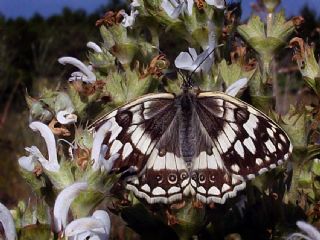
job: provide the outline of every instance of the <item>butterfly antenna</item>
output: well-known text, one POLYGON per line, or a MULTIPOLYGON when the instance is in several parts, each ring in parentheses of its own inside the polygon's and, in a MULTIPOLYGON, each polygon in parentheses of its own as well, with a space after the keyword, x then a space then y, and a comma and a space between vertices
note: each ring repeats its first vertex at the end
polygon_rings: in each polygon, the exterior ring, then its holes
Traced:
POLYGON ((191 79, 193 75, 199 68, 210 56, 216 49, 224 45, 222 44, 219 45, 211 50, 209 53, 199 64, 191 73, 188 77, 188 81, 191 86, 192 84, 191 79))

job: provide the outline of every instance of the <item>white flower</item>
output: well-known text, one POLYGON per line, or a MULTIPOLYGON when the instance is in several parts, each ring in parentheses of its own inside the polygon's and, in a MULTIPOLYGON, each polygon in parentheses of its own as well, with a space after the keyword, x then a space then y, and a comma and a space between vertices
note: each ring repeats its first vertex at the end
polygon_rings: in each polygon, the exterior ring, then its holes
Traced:
POLYGON ((66 109, 68 110, 63 110, 58 112, 56 115, 57 121, 61 124, 65 125, 75 123, 77 122, 77 115, 73 114, 74 109, 66 109))
POLYGON ((174 19, 178 18, 180 14, 184 14, 187 13, 188 15, 192 15, 192 10, 194 2, 193 0, 163 0, 161 6, 170 17, 174 19))
MULTIPOLYGON (((37 158, 33 155, 30 154, 29 156, 24 156, 19 158, 18 161, 19 164, 21 168, 25 169, 26 171, 31 172, 34 170, 36 162, 37 162, 37 158)), ((27 149, 29 148, 26 148, 27 152, 28 151, 27 149)))
POLYGON ((63 125, 75 123, 77 121, 77 117, 74 113, 73 115, 74 110, 74 106, 71 99, 70 98, 66 93, 62 92, 60 93, 59 93, 55 99, 55 104, 54 109, 56 113, 56 117, 58 122, 63 125))
POLYGON ((216 46, 216 34, 215 27, 213 23, 209 21, 208 24, 208 31, 209 29, 208 37, 208 41, 207 41, 203 44, 202 48, 205 49, 199 56, 194 48, 189 48, 189 52, 181 52, 177 57, 175 60, 175 66, 178 68, 186 70, 193 72, 193 71, 198 72, 203 71, 201 72, 207 73, 209 72, 214 62, 214 53, 213 53, 216 46))
POLYGON ((296 223, 299 228, 306 233, 306 235, 301 233, 294 233, 287 238, 287 240, 297 240, 301 239, 310 240, 319 240, 320 238, 320 232, 315 227, 310 224, 303 221, 297 221, 297 223, 296 223))
POLYGON ((131 8, 140 7, 141 5, 139 1, 140 0, 133 0, 131 4, 130 5, 131 8))
POLYGON ((111 122, 105 122, 99 129, 95 134, 91 153, 91 160, 94 162, 92 168, 96 171, 102 167, 102 165, 107 172, 112 168, 114 162, 119 156, 119 154, 117 153, 111 156, 110 159, 106 160, 104 158, 106 152, 108 148, 107 145, 102 144, 105 137, 107 133, 111 128, 112 126, 111 122))
POLYGON ((212 5, 219 9, 221 9, 225 8, 225 0, 205 0, 208 5, 212 5))
POLYGON ((204 51, 200 54, 198 55, 195 49, 193 48, 189 48, 189 52, 181 52, 175 60, 175 66, 178 68, 186 70, 193 72, 193 71, 198 72, 202 71, 206 74, 210 69, 213 63, 213 57, 208 56, 210 53, 211 48, 209 48, 204 51))
POLYGON ((231 96, 235 96, 241 93, 245 90, 247 86, 248 80, 247 78, 242 78, 236 81, 232 84, 226 89, 225 93, 231 96))
POLYGON ((19 165, 23 168, 28 171, 33 171, 35 164, 37 161, 41 163, 42 167, 46 169, 47 171, 58 172, 60 168, 57 157, 57 152, 55 139, 53 134, 50 128, 46 125, 41 122, 35 121, 36 122, 32 122, 29 126, 33 131, 39 131, 41 135, 44 139, 45 140, 48 152, 48 160, 43 156, 39 149, 35 146, 33 146, 25 148, 26 151, 29 152, 29 156, 27 158, 26 156, 19 158, 19 165))
POLYGON ((93 213, 92 217, 86 217, 74 220, 67 225, 65 229, 65 236, 70 240, 75 239, 79 240, 92 239, 97 238, 95 239, 100 239, 107 240, 109 237, 110 229, 110 225, 111 225, 109 216, 107 212, 101 210, 97 210, 93 213))
POLYGON ((123 26, 127 28, 128 27, 132 27, 135 22, 136 17, 139 15, 139 11, 137 10, 131 9, 130 15, 129 15, 123 11, 121 13, 123 17, 123 19, 121 23, 123 26))
POLYGON ((102 53, 103 52, 101 48, 100 49, 100 45, 99 47, 96 43, 90 41, 90 42, 87 43, 87 47, 92 49, 93 50, 97 53, 102 53))
POLYGON ((92 72, 92 68, 88 66, 87 66, 79 60, 75 58, 71 57, 62 57, 58 59, 59 63, 65 65, 65 64, 69 64, 73 65, 79 69, 81 71, 74 72, 72 73, 70 79, 69 77, 69 81, 73 81, 80 80, 86 83, 93 83, 96 81, 96 77, 94 73, 92 72))
POLYGON ((13 218, 9 210, 1 203, 0 204, 0 222, 2 225, 4 231, 5 239, 8 240, 13 240, 17 239, 16 231, 13 218))
POLYGON ((55 232, 59 232, 66 227, 67 221, 68 212, 72 202, 78 196, 80 192, 85 190, 88 188, 88 184, 85 182, 77 182, 67 187, 62 191, 59 194, 55 202, 54 209, 54 222, 55 232))

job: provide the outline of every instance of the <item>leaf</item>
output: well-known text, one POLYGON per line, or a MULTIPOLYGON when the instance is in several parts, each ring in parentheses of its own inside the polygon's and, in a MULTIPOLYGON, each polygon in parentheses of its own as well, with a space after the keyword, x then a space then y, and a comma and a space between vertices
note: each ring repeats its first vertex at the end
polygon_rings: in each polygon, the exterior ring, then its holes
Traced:
POLYGON ((246 41, 250 43, 251 39, 264 39, 266 36, 264 28, 265 28, 263 23, 258 16, 253 15, 249 20, 247 24, 239 26, 238 27, 237 29, 239 33, 246 41))
POLYGON ((305 113, 297 113, 295 107, 291 105, 288 113, 282 117, 282 119, 284 123, 282 127, 286 132, 289 136, 294 147, 303 148, 307 147, 307 138, 308 134, 307 125, 307 118, 305 113))
POLYGON ((104 26, 101 26, 100 29, 100 33, 103 39, 104 43, 104 47, 109 50, 110 49, 115 45, 115 39, 114 41, 112 33, 104 26))
POLYGON ((285 15, 284 11, 280 11, 280 12, 274 15, 272 20, 272 24, 268 25, 267 38, 272 37, 280 40, 283 42, 293 33, 294 29, 294 25, 292 21, 286 21, 285 19, 285 15))
POLYGON ((250 71, 245 71, 239 64, 235 63, 233 63, 229 65, 227 64, 226 60, 222 60, 218 66, 220 75, 227 86, 229 86, 231 85, 238 80, 242 78, 247 78, 250 80, 252 77, 255 71, 255 69, 254 69, 250 71))

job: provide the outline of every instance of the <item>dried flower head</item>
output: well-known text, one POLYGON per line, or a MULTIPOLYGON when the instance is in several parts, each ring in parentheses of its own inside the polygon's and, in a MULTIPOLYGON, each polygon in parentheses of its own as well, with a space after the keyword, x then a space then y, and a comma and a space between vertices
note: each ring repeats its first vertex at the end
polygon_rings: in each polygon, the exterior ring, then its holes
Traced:
POLYGON ((114 25, 119 24, 122 22, 123 18, 123 12, 121 11, 109 11, 105 13, 103 17, 96 21, 96 26, 106 25, 104 26, 109 27, 110 27, 114 25))
POLYGON ((304 18, 301 16, 296 16, 291 19, 292 20, 295 27, 298 28, 305 22, 304 18))
POLYGON ((152 59, 148 67, 144 70, 142 75, 141 78, 145 78, 146 76, 151 75, 155 77, 160 78, 163 74, 163 70, 169 67, 170 63, 169 61, 164 54, 159 54, 152 59))
POLYGON ((53 133, 54 135, 59 136, 67 137, 71 135, 71 133, 69 129, 68 129, 66 125, 64 125, 60 124, 56 118, 53 118, 51 122, 50 122, 48 126, 49 126, 49 127, 53 133))
POLYGON ((199 10, 203 10, 204 8, 205 1, 203 0, 195 0, 195 3, 197 7, 199 10))

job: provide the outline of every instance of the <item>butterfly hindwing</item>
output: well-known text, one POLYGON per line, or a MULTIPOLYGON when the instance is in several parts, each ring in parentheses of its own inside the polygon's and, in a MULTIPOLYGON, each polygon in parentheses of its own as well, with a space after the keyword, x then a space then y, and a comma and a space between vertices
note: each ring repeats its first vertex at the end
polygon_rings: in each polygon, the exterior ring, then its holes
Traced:
POLYGON ((188 191, 189 183, 189 176, 188 171, 183 159, 182 159, 177 156, 172 152, 167 152, 163 155, 159 154, 157 146, 153 151, 148 161, 145 169, 141 175, 133 177, 127 181, 127 189, 132 190, 137 196, 146 199, 150 203, 154 203, 158 202, 165 203, 170 203, 183 198, 183 194, 188 191))

